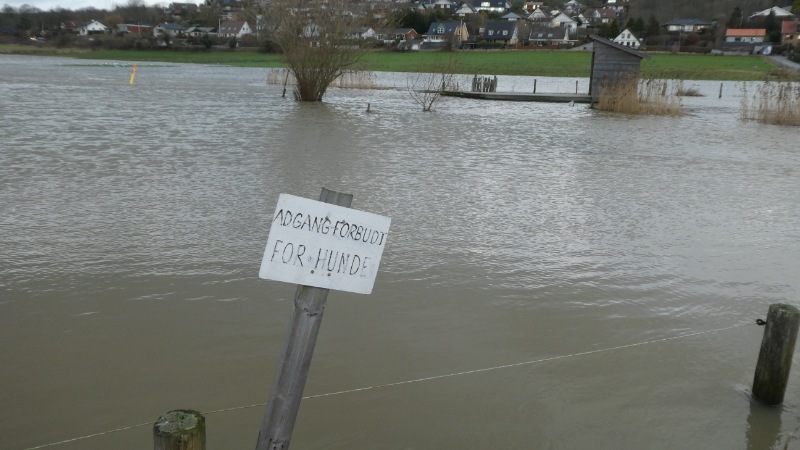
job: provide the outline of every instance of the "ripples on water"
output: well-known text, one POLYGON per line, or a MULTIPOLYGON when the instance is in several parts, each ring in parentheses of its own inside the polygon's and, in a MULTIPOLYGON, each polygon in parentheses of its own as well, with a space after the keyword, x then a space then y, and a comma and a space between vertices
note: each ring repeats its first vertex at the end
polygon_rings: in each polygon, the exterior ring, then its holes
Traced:
MULTIPOLYGON (((338 309, 354 314, 358 322, 330 313, 331 351, 316 357, 311 390, 341 389, 615 345, 692 330, 725 326, 761 316, 770 302, 797 301, 800 246, 799 162, 796 130, 738 122, 738 87, 732 82, 718 100, 718 82, 695 82, 707 97, 683 99, 690 113, 682 118, 630 117, 603 113, 578 106, 441 99, 432 113, 422 113, 403 90, 330 90, 322 104, 301 104, 280 97, 281 87, 266 85, 263 69, 140 64, 134 87, 127 85, 131 67, 102 64, 72 65, 65 59, 0 57, 0 133, 3 137, 0 165, 2 247, 0 321, 10 342, 46 326, 31 310, 36 309, 60 330, 62 315, 89 314, 109 336, 116 336, 115 308, 126 311, 136 329, 150 329, 154 339, 168 332, 148 322, 147 307, 114 306, 125 300, 149 301, 200 321, 223 320, 202 337, 203 357, 221 366, 207 371, 212 386, 239 376, 260 386, 266 379, 225 372, 228 358, 241 365, 250 356, 236 346, 261 348, 263 325, 246 306, 213 306, 184 311, 176 302, 227 305, 249 302, 275 316, 269 337, 270 363, 280 342, 284 310, 262 305, 265 284, 255 279, 273 208, 280 192, 315 198, 322 186, 355 194, 354 207, 392 217, 391 236, 367 312, 353 308, 366 297, 339 295, 338 309), (370 345, 345 333, 348 329, 370 332, 370 345)), ((488 436, 511 435, 500 447, 530 448, 532 438, 556 448, 614 448, 620 442, 666 442, 663 448, 683 448, 668 440, 675 429, 712 446, 742 443, 742 398, 717 385, 746 384, 753 352, 736 356, 736 345, 753 345, 742 335, 686 345, 648 361, 643 350, 608 360, 564 363, 531 373, 497 374, 516 394, 499 389, 496 401, 474 394, 498 419, 488 424, 488 436), (631 425, 632 438, 620 440, 600 432, 606 414, 631 425), (629 364, 650 366, 624 380, 618 386, 614 371, 629 364), (693 400, 712 391, 704 402, 733 412, 720 418, 693 400), (531 377, 538 379, 546 393, 521 393, 531 377), (697 374, 706 363, 715 374, 711 382, 697 374), (653 402, 644 410, 629 401, 637 396, 653 402), (547 426, 516 424, 538 416, 547 426), (680 418, 686 408, 697 430, 680 418), (676 364, 693 373, 669 374, 676 364), (642 433, 655 422, 669 425, 642 433), (696 375, 700 381, 674 381, 696 375)), ((458 423, 487 420, 464 412, 470 403, 421 387, 420 407, 436 412, 435 429, 423 432, 441 448, 466 448, 472 433, 458 423)), ((335 425, 345 432, 341 442, 349 442, 348 425, 333 419, 325 432, 302 434, 306 448, 324 448, 336 439, 335 425)), ((422 425, 406 416, 394 432, 374 423, 373 448, 396 448, 385 440, 422 425)), ((264 400, 260 390, 257 397, 211 392, 205 402, 210 408, 264 400)), ((143 352, 139 331, 115 342, 149 366, 161 357, 143 352)), ((10 377, 48 366, 49 356, 29 364, 7 349, 10 377)), ((91 393, 65 399, 85 415, 101 410, 91 393)), ((568 90, 575 80, 539 79, 539 89, 568 90)), ((330 409, 304 410, 310 427, 330 419, 330 409)), ((500 83, 520 91, 533 84, 529 77, 502 77, 500 83)), ((290 289, 267 283, 268 300, 283 302, 290 289)), ((401 74, 379 74, 380 84, 406 86, 401 74)), ((0 435, 22 445, 33 445, 6 427, 0 435)), ((90 376, 77 366, 70 372, 75 380, 90 376)), ((333 411, 348 409, 348 399, 332 403, 333 411)), ((31 414, 28 402, 16 399, 16 408, 31 414)), ((378 410, 399 408, 391 397, 378 410)), ((53 439, 75 432, 71 428, 54 433, 53 439)), ((51 383, 34 377, 30 385, 51 383)), ((49 337, 33 339, 44 347, 49 337)))

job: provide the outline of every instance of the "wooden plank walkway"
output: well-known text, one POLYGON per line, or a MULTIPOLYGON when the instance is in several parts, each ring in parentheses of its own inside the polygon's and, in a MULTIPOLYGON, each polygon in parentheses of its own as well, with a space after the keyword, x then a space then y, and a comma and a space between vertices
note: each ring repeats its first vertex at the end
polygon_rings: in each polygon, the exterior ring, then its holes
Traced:
POLYGON ((526 93, 504 92, 475 92, 453 91, 443 91, 441 95, 455 97, 490 100, 537 102, 568 103, 570 102, 579 103, 591 103, 591 95, 587 94, 555 93, 526 93))

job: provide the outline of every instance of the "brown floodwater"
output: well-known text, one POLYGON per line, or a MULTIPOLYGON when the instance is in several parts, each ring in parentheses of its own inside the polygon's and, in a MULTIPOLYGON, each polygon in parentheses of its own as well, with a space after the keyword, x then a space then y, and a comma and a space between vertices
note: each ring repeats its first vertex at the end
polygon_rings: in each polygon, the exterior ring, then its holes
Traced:
MULTIPOLYGON (((301 104, 281 96, 282 86, 266 84, 266 70, 194 65, 140 63, 133 87, 130 64, 0 55, 0 447, 4 449, 151 449, 151 423, 169 409, 228 410, 207 414, 209 449, 254 449, 296 287, 257 278, 274 204, 281 192, 316 199, 322 186, 354 194, 353 207, 392 218, 392 227, 372 295, 331 292, 305 392, 308 396, 371 388, 303 400, 292 442, 296 449, 689 449, 800 448, 800 369, 794 370, 783 408, 769 409, 751 403, 749 392, 763 329, 751 323, 765 316, 769 303, 797 303, 800 283, 800 150, 798 129, 739 121, 741 84, 712 82, 687 82, 705 95, 682 100, 689 114, 682 117, 640 117, 603 113, 578 105, 443 99, 427 114, 408 95, 403 74, 375 74, 380 90, 330 89, 323 103, 301 104)), ((537 91, 571 92, 577 79, 538 78, 537 91)), ((498 90, 529 91, 533 77, 500 77, 498 90)))

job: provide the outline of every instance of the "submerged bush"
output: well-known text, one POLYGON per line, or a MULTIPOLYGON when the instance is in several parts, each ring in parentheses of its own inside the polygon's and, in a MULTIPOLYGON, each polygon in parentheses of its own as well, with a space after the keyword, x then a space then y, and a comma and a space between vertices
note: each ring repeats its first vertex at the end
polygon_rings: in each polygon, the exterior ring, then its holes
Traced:
POLYGON ((780 125, 800 126, 800 82, 765 82, 750 93, 745 83, 742 88, 742 99, 740 113, 740 120, 754 120, 761 123, 780 125))
POLYGON ((663 115, 679 116, 683 114, 680 98, 677 94, 680 83, 661 79, 639 79, 635 77, 624 77, 613 82, 602 82, 597 106, 599 110, 632 114, 663 115))

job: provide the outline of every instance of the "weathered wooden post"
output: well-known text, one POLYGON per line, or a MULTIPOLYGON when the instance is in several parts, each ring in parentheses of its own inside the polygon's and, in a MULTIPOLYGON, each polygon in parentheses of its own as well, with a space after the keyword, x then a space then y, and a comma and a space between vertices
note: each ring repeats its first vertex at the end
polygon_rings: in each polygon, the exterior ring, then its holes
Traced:
POLYGON ((205 419, 200 412, 192 410, 173 410, 159 417, 154 424, 153 428, 154 446, 154 450, 206 450, 205 419))
POLYGON ((723 87, 723 83, 720 84, 719 94, 718 98, 721 98, 722 97, 723 87))
POLYGON ((535 95, 537 88, 537 81, 535 78, 534 80, 533 92, 535 95))
POLYGON ((578 80, 576 80, 575 83, 575 93, 578 94, 578 90, 579 88, 578 84, 578 80))
POLYGON ((323 315, 329 289, 369 294, 372 290, 391 219, 365 212, 349 209, 353 196, 323 188, 318 202, 284 194, 280 196, 273 220, 259 274, 261 278, 298 283, 288 328, 257 443, 257 450, 288 450, 323 315))
POLYGON ((777 405, 782 404, 789 378, 794 350, 800 324, 800 311, 793 306, 785 304, 772 304, 769 308, 761 346, 755 373, 752 392, 755 398, 768 405, 777 405))
POLYGON ((290 72, 289 69, 286 69, 286 73, 285 78, 283 85, 283 90, 282 97, 285 97, 286 91, 286 87, 288 83, 288 80, 290 72))

